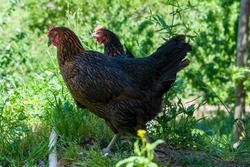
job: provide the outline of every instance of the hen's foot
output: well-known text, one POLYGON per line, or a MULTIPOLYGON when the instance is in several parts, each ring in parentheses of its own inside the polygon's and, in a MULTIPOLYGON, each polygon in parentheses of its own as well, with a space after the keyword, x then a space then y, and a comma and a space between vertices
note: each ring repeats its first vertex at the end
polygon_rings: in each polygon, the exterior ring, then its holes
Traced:
POLYGON ((108 155, 110 151, 113 147, 114 145, 121 135, 118 133, 119 134, 115 134, 113 138, 109 144, 106 148, 102 149, 102 153, 103 152, 105 156, 109 156, 108 155))
POLYGON ((110 150, 107 146, 107 148, 103 148, 102 151, 104 155, 104 156, 108 156, 110 152, 110 150))

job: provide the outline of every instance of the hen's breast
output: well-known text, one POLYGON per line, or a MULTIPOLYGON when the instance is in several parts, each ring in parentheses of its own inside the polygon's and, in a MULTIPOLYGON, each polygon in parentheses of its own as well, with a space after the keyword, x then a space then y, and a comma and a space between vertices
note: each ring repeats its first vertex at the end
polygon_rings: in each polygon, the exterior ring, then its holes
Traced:
MULTIPOLYGON (((90 111, 94 113, 98 116, 105 119, 105 120, 109 120, 109 113, 105 103, 104 103, 95 99, 99 96, 101 95, 98 95, 97 87, 97 81, 92 79, 90 75, 88 74, 91 70, 86 67, 84 67, 84 64, 73 63, 71 64, 69 63, 60 68, 61 70, 62 75, 66 85, 70 93, 74 100, 78 102, 80 105, 84 106, 90 111), (94 96, 96 98, 91 98, 94 96)), ((98 86, 102 87, 102 84, 98 86)))

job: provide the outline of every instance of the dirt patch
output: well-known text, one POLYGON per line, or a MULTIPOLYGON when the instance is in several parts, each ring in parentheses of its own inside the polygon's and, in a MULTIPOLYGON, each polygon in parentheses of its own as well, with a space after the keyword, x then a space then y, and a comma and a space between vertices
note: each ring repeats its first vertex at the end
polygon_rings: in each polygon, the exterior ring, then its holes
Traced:
POLYGON ((183 149, 179 149, 174 147, 169 144, 165 143, 164 143, 160 145, 155 149, 155 153, 157 157, 158 161, 159 161, 163 164, 167 164, 172 167, 179 167, 183 166, 187 167, 191 167, 199 165, 209 165, 216 166, 235 167, 246 167, 250 166, 250 162, 249 164, 244 164, 239 162, 229 161, 222 160, 216 157, 211 156, 207 155, 207 153, 200 151, 196 151, 183 149))

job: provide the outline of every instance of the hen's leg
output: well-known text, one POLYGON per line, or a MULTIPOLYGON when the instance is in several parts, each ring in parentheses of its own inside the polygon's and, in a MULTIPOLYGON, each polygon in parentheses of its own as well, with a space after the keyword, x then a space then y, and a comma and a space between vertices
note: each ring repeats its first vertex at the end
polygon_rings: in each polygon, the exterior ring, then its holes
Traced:
POLYGON ((107 156, 109 152, 113 147, 114 145, 117 141, 121 135, 119 134, 121 133, 116 133, 118 134, 115 134, 108 146, 106 148, 102 149, 102 153, 103 152, 105 156, 107 156))

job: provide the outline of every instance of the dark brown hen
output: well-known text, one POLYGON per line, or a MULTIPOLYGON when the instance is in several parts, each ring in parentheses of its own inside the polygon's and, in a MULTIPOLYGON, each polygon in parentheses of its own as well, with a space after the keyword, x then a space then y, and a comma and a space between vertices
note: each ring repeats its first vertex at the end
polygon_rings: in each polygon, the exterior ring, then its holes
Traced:
POLYGON ((187 52, 191 51, 191 46, 185 42, 185 37, 181 35, 174 37, 161 47, 153 54, 146 58, 123 58, 111 57, 101 53, 94 51, 85 50, 75 33, 68 28, 64 27, 55 27, 51 26, 48 32, 48 46, 52 43, 57 49, 57 55, 60 71, 68 89, 79 107, 86 108, 101 118, 105 119, 108 125, 113 131, 115 135, 108 147, 103 150, 106 154, 111 149, 118 138, 122 135, 136 135, 137 130, 142 129, 146 130, 146 123, 154 118, 162 110, 162 95, 168 91, 175 80, 177 72, 188 65, 189 61, 185 59, 187 52))
POLYGON ((130 52, 126 46, 125 45, 126 51, 126 53, 125 53, 122 45, 119 39, 116 34, 109 30, 105 29, 104 30, 104 26, 100 25, 94 29, 92 34, 91 37, 95 38, 98 43, 104 45, 104 54, 106 54, 112 57, 132 58, 134 57, 132 53, 130 52))

